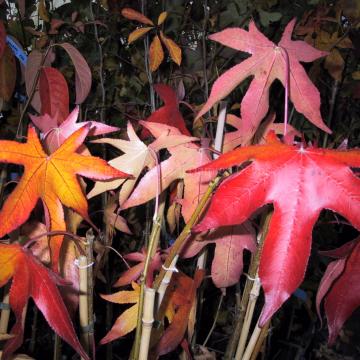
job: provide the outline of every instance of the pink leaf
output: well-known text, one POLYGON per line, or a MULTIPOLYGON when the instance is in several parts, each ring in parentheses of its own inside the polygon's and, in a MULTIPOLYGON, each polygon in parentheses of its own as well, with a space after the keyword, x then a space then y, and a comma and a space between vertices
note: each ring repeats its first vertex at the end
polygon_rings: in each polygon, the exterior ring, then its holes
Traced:
POLYGON ((60 46, 67 52, 71 59, 74 65, 75 69, 75 76, 76 98, 76 104, 81 104, 85 100, 89 93, 91 88, 92 78, 91 71, 86 61, 80 52, 72 45, 68 43, 57 44, 60 46))
MULTIPOLYGON (((25 83, 27 95, 29 96, 32 90, 36 76, 41 64, 43 55, 41 52, 35 49, 29 55, 27 60, 27 64, 25 70, 25 83)), ((41 103, 40 96, 38 88, 38 83, 33 96, 31 104, 34 109, 39 113, 41 112, 41 103)), ((51 64, 54 59, 52 53, 49 53, 44 63, 44 66, 51 66, 51 64)))
POLYGON ((256 27, 254 21, 250 22, 248 31, 238 28, 226 29, 210 36, 210 39, 240 51, 252 54, 252 56, 228 70, 217 79, 213 85, 209 99, 201 110, 197 117, 198 118, 205 113, 216 103, 228 95, 238 85, 249 76, 254 76, 241 104, 241 116, 243 123, 243 130, 245 134, 254 134, 269 108, 269 92, 270 86, 274 80, 278 79, 285 85, 286 68, 284 57, 284 51, 288 53, 290 64, 290 98, 296 109, 312 122, 316 126, 330 134, 330 129, 324 124, 320 112, 320 94, 308 77, 304 69, 298 61, 310 62, 327 54, 314 48, 302 41, 291 41, 291 34, 296 20, 292 20, 286 27, 280 42, 277 46, 266 38, 256 27))
POLYGON ((250 223, 245 223, 245 224, 227 227, 222 227, 207 235, 203 241, 196 241, 196 239, 192 239, 192 242, 187 245, 183 253, 183 257, 188 258, 196 255, 208 244, 216 244, 214 257, 211 268, 211 274, 214 284, 219 288, 225 288, 236 284, 239 280, 243 270, 243 251, 246 249, 252 252, 256 249, 256 241, 255 232, 250 223))

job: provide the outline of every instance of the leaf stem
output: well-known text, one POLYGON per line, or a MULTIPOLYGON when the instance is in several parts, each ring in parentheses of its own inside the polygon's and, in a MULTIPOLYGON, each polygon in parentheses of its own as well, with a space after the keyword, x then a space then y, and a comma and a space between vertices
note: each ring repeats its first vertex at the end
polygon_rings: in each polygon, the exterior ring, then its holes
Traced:
MULTIPOLYGON (((331 126, 335 108, 336 100, 339 88, 340 83, 338 80, 334 80, 334 83, 332 87, 331 97, 329 103, 330 103, 330 107, 328 116, 327 125, 329 127, 331 126)), ((326 148, 328 142, 328 138, 329 134, 327 133, 325 133, 322 146, 324 148, 326 148)))
MULTIPOLYGON (((151 110, 153 113, 156 109, 155 100, 155 94, 153 84, 153 80, 149 65, 149 38, 148 34, 146 34, 144 40, 144 45, 145 69, 149 84, 150 99, 151 105, 151 110)), ((142 12, 146 17, 145 9, 146 11, 146 0, 142 0, 141 3, 141 8, 142 12)))
POLYGON ((279 46, 279 48, 284 59, 285 63, 285 89, 284 110, 284 129, 283 133, 284 137, 287 133, 288 115, 289 90, 290 76, 290 67, 289 56, 287 50, 283 47, 279 46))
POLYGON ((213 323, 209 332, 207 336, 202 345, 203 346, 205 347, 213 332, 215 328, 217 320, 219 315, 223 300, 224 296, 224 295, 222 292, 221 294, 217 309, 213 322, 213 323))

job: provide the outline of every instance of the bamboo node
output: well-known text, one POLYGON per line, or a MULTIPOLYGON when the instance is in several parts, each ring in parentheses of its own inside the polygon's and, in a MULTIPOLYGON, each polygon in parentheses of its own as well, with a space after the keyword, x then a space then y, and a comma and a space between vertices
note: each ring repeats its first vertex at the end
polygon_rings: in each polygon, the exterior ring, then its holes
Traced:
POLYGON ((252 277, 247 273, 244 272, 243 274, 245 275, 248 280, 253 281, 253 282, 258 280, 260 278, 256 277, 252 277))
POLYGON ((95 263, 96 262, 92 262, 86 265, 80 265, 79 261, 80 260, 76 259, 75 258, 74 263, 79 269, 84 269, 92 267, 95 263))
POLYGON ((166 271, 177 272, 178 274, 179 270, 175 267, 177 266, 174 266, 166 267, 163 263, 162 268, 166 271))
POLYGON ((84 333, 94 333, 94 322, 92 322, 86 325, 82 326, 81 327, 81 332, 84 333))
POLYGON ((0 302, 0 310, 10 310, 10 306, 9 303, 0 302))

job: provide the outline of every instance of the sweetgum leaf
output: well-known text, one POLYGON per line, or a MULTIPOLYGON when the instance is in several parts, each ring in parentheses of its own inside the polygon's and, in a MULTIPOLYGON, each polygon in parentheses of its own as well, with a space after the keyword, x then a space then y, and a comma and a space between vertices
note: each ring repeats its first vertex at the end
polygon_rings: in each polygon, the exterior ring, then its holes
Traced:
POLYGON ((239 225, 219 228, 212 233, 207 235, 203 241, 197 241, 196 237, 191 243, 188 239, 187 244, 182 254, 182 256, 186 258, 194 256, 200 252, 205 246, 212 243, 216 245, 214 256, 211 267, 211 279, 218 288, 225 288, 233 285, 238 282, 243 271, 243 251, 246 249, 252 252, 256 250, 256 239, 255 232, 250 223, 249 222, 239 225))
POLYGON ((9 339, 5 345, 2 357, 5 360, 10 358, 23 342, 23 336, 24 326, 22 314, 30 296, 32 297, 36 305, 42 313, 52 329, 63 339, 68 343, 85 359, 90 359, 83 349, 77 337, 69 316, 58 289, 56 285, 65 285, 60 277, 43 266, 29 251, 25 250, 17 244, 8 245, 0 244, 0 286, 4 285, 12 278, 9 303, 16 316, 16 321, 11 331, 13 338, 9 339))
MULTIPOLYGON (((157 93, 163 101, 164 105, 152 113, 146 120, 148 122, 153 122, 160 123, 175 127, 180 130, 181 133, 188 136, 192 136, 186 127, 185 122, 179 110, 179 105, 176 93, 170 86, 163 84, 157 84, 153 86, 157 93)), ((144 137, 150 135, 149 131, 144 129, 141 135, 144 137)))
POLYGON ((274 210, 265 241, 260 262, 259 275, 265 294, 265 306, 260 319, 260 325, 265 324, 300 284, 304 277, 311 246, 312 230, 322 209, 328 209, 343 215, 355 228, 360 229, 360 180, 349 167, 360 167, 360 149, 343 151, 309 147, 302 145, 287 145, 280 142, 274 133, 269 133, 266 144, 240 148, 221 156, 211 163, 189 172, 222 169, 250 161, 251 163, 241 171, 230 176, 221 184, 213 197, 209 208, 203 220, 193 229, 198 232, 221 226, 233 225, 242 223, 257 209, 267 204, 273 204, 274 210))
MULTIPOLYGON (((88 207, 86 199, 79 184, 78 175, 100 180, 109 180, 118 177, 129 177, 129 175, 113 168, 103 160, 97 157, 81 155, 75 152, 82 144, 90 129, 89 123, 76 131, 51 155, 45 154, 34 128, 29 126, 26 144, 5 140, 0 140, 0 162, 14 163, 25 167, 24 174, 15 189, 9 196, 0 212, 0 237, 15 229, 25 222, 39 199, 43 201, 44 206, 50 219, 50 230, 66 230, 62 204, 73 209, 89 222, 88 207)), ((63 239, 62 235, 52 237, 50 245, 53 265, 53 269, 57 270, 60 250, 63 239)))
POLYGON ((140 181, 135 189, 127 200, 122 204, 122 209, 124 209, 142 204, 156 197, 159 169, 161 174, 161 191, 165 190, 172 183, 178 179, 183 179, 185 184, 184 193, 184 198, 180 200, 182 207, 182 214, 185 220, 188 221, 211 180, 216 174, 212 171, 200 174, 189 174, 185 171, 198 165, 207 163, 211 159, 208 151, 193 143, 194 138, 189 137, 182 135, 178 129, 167 125, 151 122, 146 122, 142 121, 141 124, 149 130, 157 139, 166 138, 170 139, 174 136, 178 136, 187 138, 188 142, 174 143, 167 148, 171 155, 168 159, 161 162, 158 166, 154 166, 140 181))
POLYGON ((228 95, 238 85, 249 76, 255 76, 241 103, 241 116, 245 133, 254 134, 269 108, 269 89, 274 80, 279 79, 285 87, 286 65, 284 52, 287 52, 289 59, 289 85, 290 99, 298 112, 302 113, 308 120, 321 129, 329 133, 331 132, 322 119, 320 112, 320 95, 317 89, 310 80, 300 62, 311 62, 327 54, 327 52, 317 50, 303 41, 294 41, 290 39, 295 23, 294 18, 286 27, 278 46, 266 38, 256 27, 254 21, 250 22, 248 31, 238 28, 230 28, 209 36, 210 39, 237 50, 252 54, 252 56, 228 70, 215 81, 211 91, 210 97, 197 116, 197 119, 204 114, 216 103, 228 95))
MULTIPOLYGON (((329 337, 329 344, 333 345, 340 330, 346 321, 351 315, 360 305, 360 236, 356 239, 348 244, 347 249, 351 249, 347 256, 334 261, 329 264, 320 284, 316 300, 318 313, 320 313, 320 303, 325 295, 325 302, 324 307, 326 316, 328 321, 329 337)), ((340 248, 340 253, 344 250, 340 248)))

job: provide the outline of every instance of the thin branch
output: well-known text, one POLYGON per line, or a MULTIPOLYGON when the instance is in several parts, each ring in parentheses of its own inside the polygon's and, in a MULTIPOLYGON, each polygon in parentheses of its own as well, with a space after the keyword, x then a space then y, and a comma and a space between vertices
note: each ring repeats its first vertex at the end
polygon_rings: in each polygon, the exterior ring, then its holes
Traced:
POLYGON ((212 334, 213 330, 214 331, 217 321, 219 315, 223 300, 224 296, 224 295, 222 292, 221 294, 217 309, 212 326, 205 340, 204 341, 202 346, 204 346, 205 347, 212 334))

